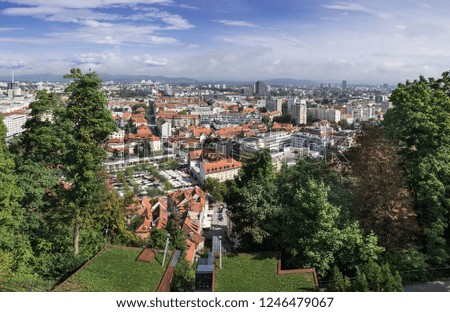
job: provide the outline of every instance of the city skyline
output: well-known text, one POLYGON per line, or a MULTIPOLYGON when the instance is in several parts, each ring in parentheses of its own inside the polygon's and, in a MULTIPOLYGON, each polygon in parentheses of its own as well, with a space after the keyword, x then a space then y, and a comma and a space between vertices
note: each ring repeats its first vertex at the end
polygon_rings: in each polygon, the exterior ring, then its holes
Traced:
POLYGON ((352 83, 388 83, 393 84, 421 76, 437 76, 448 68, 448 60, 450 27, 446 21, 450 3, 436 0, 424 3, 412 0, 370 2, 366 1, 252 1, 205 1, 139 0, 53 1, 49 4, 44 0, 0 0, 0 76, 10 75, 13 70, 19 75, 51 73, 64 75, 71 67, 90 68, 100 73, 179 77, 186 77, 202 80, 261 80, 277 78, 289 78, 340 82, 346 80, 352 83))

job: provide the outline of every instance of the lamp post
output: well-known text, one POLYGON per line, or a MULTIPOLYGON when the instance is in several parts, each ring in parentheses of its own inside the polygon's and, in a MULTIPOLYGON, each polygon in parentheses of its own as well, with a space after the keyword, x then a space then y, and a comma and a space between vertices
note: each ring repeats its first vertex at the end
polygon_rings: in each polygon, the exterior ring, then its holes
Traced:
POLYGON ((108 236, 109 228, 106 228, 105 233, 106 234, 105 237, 105 249, 107 246, 108 240, 108 236))
POLYGON ((222 236, 219 236, 219 266, 221 270, 222 268, 222 236))
POLYGON ((167 234, 167 236, 165 248, 163 259, 162 264, 163 267, 165 262, 165 261, 168 250, 169 241, 170 237, 170 234, 167 234))

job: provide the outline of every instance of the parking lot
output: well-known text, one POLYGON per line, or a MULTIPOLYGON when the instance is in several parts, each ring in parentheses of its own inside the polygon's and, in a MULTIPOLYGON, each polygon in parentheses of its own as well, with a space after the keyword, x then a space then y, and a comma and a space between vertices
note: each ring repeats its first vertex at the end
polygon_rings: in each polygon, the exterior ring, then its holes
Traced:
POLYGON ((118 192, 120 196, 123 196, 127 187, 135 192, 138 197, 147 195, 149 190, 155 189, 156 190, 162 190, 162 186, 160 180, 152 175, 150 171, 144 170, 142 171, 137 171, 130 177, 125 177, 125 183, 121 183, 121 182, 117 180, 117 175, 111 176, 112 185, 114 189, 118 192))
POLYGON ((174 186, 174 188, 181 188, 190 187, 198 184, 196 180, 191 177, 186 171, 178 170, 162 170, 161 169, 160 174, 167 178, 168 182, 174 186))

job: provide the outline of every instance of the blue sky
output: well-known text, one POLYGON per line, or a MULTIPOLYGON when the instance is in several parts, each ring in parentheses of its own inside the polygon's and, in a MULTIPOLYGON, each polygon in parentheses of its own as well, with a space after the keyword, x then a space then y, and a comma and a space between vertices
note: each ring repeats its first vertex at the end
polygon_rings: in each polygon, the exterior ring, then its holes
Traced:
POLYGON ((0 75, 9 75, 13 69, 17 75, 39 73, 66 74, 71 67, 90 68, 100 73, 161 75, 205 79, 253 80, 275 78, 291 78, 308 79, 325 82, 338 82, 345 79, 350 83, 395 83, 416 78, 420 75, 437 76, 450 67, 450 24, 448 17, 450 1, 442 0, 417 1, 413 0, 361 0, 349 1, 315 0, 83 0, 0 0, 0 75))

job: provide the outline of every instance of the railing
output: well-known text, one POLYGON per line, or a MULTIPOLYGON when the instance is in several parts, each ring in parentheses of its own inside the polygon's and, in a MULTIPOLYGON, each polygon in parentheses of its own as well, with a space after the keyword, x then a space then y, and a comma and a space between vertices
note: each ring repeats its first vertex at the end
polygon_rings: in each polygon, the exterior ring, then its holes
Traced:
POLYGON ((297 269, 293 269, 285 270, 281 269, 281 260, 278 261, 277 274, 280 275, 299 274, 306 275, 307 278, 313 278, 316 289, 317 291, 319 288, 319 283, 316 272, 315 268, 297 269))

